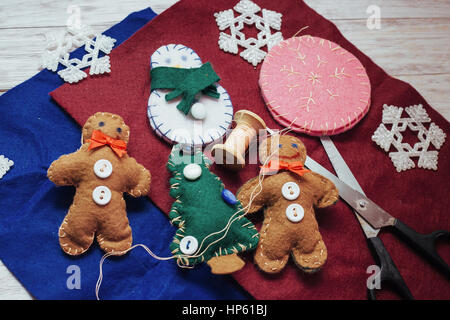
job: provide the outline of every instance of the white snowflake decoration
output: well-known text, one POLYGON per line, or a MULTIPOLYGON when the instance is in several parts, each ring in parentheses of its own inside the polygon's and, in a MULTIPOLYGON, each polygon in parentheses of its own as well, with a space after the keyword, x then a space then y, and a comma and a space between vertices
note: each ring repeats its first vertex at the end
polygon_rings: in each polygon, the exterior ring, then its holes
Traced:
POLYGON ((220 30, 230 29, 230 35, 221 31, 218 42, 219 46, 223 51, 238 54, 238 46, 242 46, 246 49, 240 53, 240 56, 250 63, 256 66, 264 59, 267 53, 261 49, 266 45, 269 51, 276 44, 283 40, 281 32, 271 33, 270 28, 280 31, 282 14, 270 10, 262 9, 262 16, 256 14, 261 11, 261 8, 250 0, 241 0, 234 8, 240 15, 235 18, 233 9, 226 10, 214 14, 218 26, 220 30), (240 31, 244 28, 244 24, 253 25, 260 31, 257 35, 257 39, 253 38, 246 38, 245 34, 240 31))
POLYGON ((10 167, 14 165, 14 162, 11 160, 10 160, 2 155, 0 155, 0 179, 9 171, 10 167))
POLYGON ((426 111, 421 104, 415 105, 405 108, 405 112, 410 116, 406 118, 401 117, 404 108, 385 105, 383 107, 382 122, 373 134, 372 139, 378 145, 387 152, 388 152, 392 145, 397 151, 388 153, 397 171, 400 172, 415 167, 415 162, 410 158, 419 156, 418 167, 428 169, 437 170, 438 158, 438 151, 428 149, 431 143, 437 150, 445 143, 446 134, 436 125, 432 122, 427 130, 423 124, 431 121, 426 111), (413 147, 409 143, 404 143, 402 134, 407 128, 418 133, 419 142, 415 143, 413 147), (391 130, 386 129, 385 123, 392 125, 391 130))
POLYGON ((46 50, 42 57, 41 62, 42 67, 55 72, 60 64, 66 67, 65 69, 58 71, 58 75, 67 82, 71 83, 75 83, 88 76, 82 69, 90 66, 89 75, 108 73, 110 72, 110 60, 108 56, 99 57, 100 50, 108 55, 113 47, 116 40, 110 37, 100 34, 95 34, 91 28, 87 26, 82 26, 78 28, 72 27, 68 27, 65 32, 57 35, 51 35, 47 37, 47 45, 46 50), (70 52, 75 48, 83 45, 87 54, 83 56, 82 60, 75 58, 70 59, 70 52))

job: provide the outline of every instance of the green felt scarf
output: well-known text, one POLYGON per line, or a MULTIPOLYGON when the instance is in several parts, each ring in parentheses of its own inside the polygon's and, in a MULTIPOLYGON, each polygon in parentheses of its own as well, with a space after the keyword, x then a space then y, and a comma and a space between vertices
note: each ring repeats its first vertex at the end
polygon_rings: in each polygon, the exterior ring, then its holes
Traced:
POLYGON ((165 96, 166 101, 169 101, 183 94, 183 98, 177 106, 178 109, 187 115, 189 112, 191 107, 195 101, 195 95, 199 92, 218 99, 220 96, 214 83, 220 80, 219 76, 215 72, 209 62, 197 68, 184 68, 162 67, 158 67, 151 69, 151 90, 158 89, 172 89, 174 90, 165 96))

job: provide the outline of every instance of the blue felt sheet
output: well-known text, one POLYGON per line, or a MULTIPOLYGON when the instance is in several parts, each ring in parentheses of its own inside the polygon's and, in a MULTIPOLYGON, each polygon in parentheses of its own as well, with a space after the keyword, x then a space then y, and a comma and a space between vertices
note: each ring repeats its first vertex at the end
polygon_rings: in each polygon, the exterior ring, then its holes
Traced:
MULTIPOLYGON (((96 243, 83 256, 73 257, 65 255, 58 245, 58 229, 72 201, 75 189, 71 187, 56 187, 46 178, 46 171, 51 162, 63 154, 74 152, 80 145, 80 127, 51 100, 48 93, 64 83, 57 74, 45 70, 0 97, 0 153, 13 160, 15 164, 0 181, 0 258, 34 297, 38 299, 95 299, 95 285, 99 272, 99 261, 103 254, 96 243), (69 276, 67 269, 72 265, 78 266, 81 273, 81 289, 68 289, 66 283, 69 276)), ((212 276, 208 267, 203 265, 193 270, 179 269, 174 261, 159 261, 148 256, 142 248, 138 248, 125 256, 109 258, 104 265, 104 278, 100 293, 101 299, 243 299, 249 297, 230 276, 212 276)), ((165 215, 146 198, 135 199, 127 198, 128 215, 133 232, 134 243, 143 243, 162 256, 170 256, 168 247, 174 232, 165 215)), ((150 8, 133 14, 104 33, 116 39, 116 47, 154 17, 155 13, 150 8)), ((80 49, 74 53, 80 58, 84 50, 80 49)))

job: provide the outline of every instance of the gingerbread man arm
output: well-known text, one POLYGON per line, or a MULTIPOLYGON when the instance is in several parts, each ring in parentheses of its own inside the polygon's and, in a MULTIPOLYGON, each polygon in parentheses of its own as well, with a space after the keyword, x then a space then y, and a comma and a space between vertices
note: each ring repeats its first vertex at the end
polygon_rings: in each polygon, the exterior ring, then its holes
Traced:
POLYGON ((126 160, 127 176, 130 177, 126 192, 132 196, 137 197, 148 194, 149 190, 150 190, 151 176, 150 172, 145 167, 140 164, 132 157, 128 157, 126 160))
POLYGON ((254 213, 260 210, 265 205, 266 201, 266 195, 265 189, 263 186, 263 182, 259 187, 259 176, 258 176, 246 182, 239 190, 237 196, 238 199, 241 203, 244 208, 248 206, 250 202, 250 199, 253 195, 254 199, 251 203, 251 207, 246 209, 244 212, 249 213, 254 213))
POLYGON ((319 208, 323 208, 332 205, 338 201, 339 196, 339 192, 335 185, 328 179, 319 174, 314 172, 310 172, 311 183, 316 191, 316 195, 314 201, 314 205, 319 208))
POLYGON ((64 186, 77 185, 81 180, 85 173, 84 168, 88 167, 83 163, 85 158, 83 155, 81 149, 75 152, 70 154, 64 155, 52 162, 47 172, 48 178, 56 185, 60 186, 64 186))

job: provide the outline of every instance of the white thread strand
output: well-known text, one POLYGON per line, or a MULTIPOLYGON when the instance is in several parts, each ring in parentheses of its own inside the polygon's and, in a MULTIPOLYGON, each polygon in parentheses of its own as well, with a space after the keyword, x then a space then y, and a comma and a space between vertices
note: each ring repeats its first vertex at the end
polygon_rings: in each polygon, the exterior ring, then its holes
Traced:
POLYGON ((103 277, 103 273, 102 268, 104 261, 110 256, 120 256, 132 250, 137 247, 141 247, 145 249, 150 256, 158 260, 162 260, 163 261, 172 259, 177 258, 177 256, 165 257, 160 257, 155 254, 146 246, 142 244, 136 244, 126 250, 119 252, 111 252, 104 254, 100 261, 99 268, 99 277, 96 284, 96 296, 97 300, 101 300, 99 298, 99 291, 102 281, 103 277))

